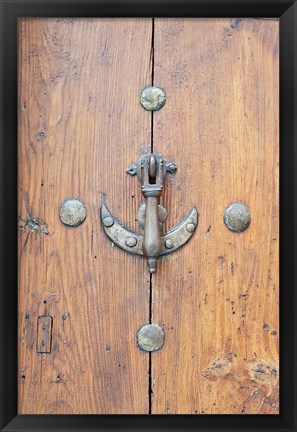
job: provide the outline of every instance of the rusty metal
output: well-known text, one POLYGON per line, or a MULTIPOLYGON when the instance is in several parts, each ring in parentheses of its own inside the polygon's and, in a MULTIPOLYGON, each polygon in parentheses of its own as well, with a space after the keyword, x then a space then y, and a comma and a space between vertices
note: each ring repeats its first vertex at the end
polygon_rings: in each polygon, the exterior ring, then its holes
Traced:
MULTIPOLYGON (((161 235, 162 248, 159 257, 170 253, 180 248, 190 240, 194 232, 189 232, 186 228, 188 224, 193 224, 196 230, 198 223, 198 213, 196 208, 193 208, 187 217, 178 225, 173 229, 164 234, 161 235), (166 246, 170 238, 172 245, 170 249, 166 246)), ((123 226, 120 222, 113 218, 113 224, 109 227, 103 226, 105 232, 113 244, 128 252, 143 256, 143 236, 137 234, 123 226), (135 246, 129 246, 129 240, 131 237, 135 238, 137 242, 135 246)), ((101 218, 103 222, 104 217, 108 216, 112 217, 106 205, 102 203, 101 210, 101 218)))
POLYGON ((191 223, 188 223, 186 226, 186 230, 191 233, 195 230, 195 224, 191 223))
POLYGON ((238 233, 243 231, 249 227, 251 219, 249 210, 244 204, 235 202, 226 208, 224 214, 224 222, 230 230, 238 233))
POLYGON ((157 86, 146 86, 142 91, 140 97, 140 102, 143 107, 147 110, 152 111, 156 111, 161 109, 164 105, 166 101, 166 97, 165 93, 163 89, 157 86))
POLYGON ((138 211, 137 219, 144 232, 143 236, 137 234, 127 229, 112 216, 105 204, 102 204, 101 211, 101 217, 103 224, 104 231, 114 244, 127 251, 136 254, 145 256, 146 257, 150 273, 154 273, 156 270, 157 257, 173 252, 182 246, 191 238, 198 224, 198 213, 196 208, 193 208, 187 217, 177 226, 165 234, 161 234, 162 227, 167 217, 167 212, 165 208, 159 204, 159 199, 162 193, 166 175, 169 171, 172 175, 176 170, 176 164, 172 162, 167 163, 161 154, 150 153, 140 157, 136 164, 128 168, 127 172, 131 175, 136 174, 141 183, 141 190, 146 202, 141 204, 138 211))
MULTIPOLYGON (((142 229, 144 229, 145 224, 146 208, 146 204, 144 203, 142 203, 139 208, 138 211, 137 216, 137 220, 142 229)), ((158 217, 160 230, 162 228, 162 224, 166 221, 167 217, 167 210, 163 206, 159 204, 158 207, 158 217)))
POLYGON ((198 210, 194 207, 190 212, 186 218, 178 225, 174 228, 166 233, 161 237, 163 245, 160 255, 161 256, 175 251, 188 242, 193 235, 197 227, 198 223, 198 210), (169 251, 166 247, 167 241, 170 239, 172 243, 172 246, 169 251), (187 231, 187 227, 190 223, 194 227, 193 231, 187 231))
POLYGON ((140 328, 137 333, 137 344, 139 348, 143 351, 148 352, 154 352, 159 350, 163 347, 164 343, 165 335, 163 330, 161 326, 157 324, 147 324, 140 328))
POLYGON ((173 162, 170 162, 166 164, 166 171, 171 174, 174 174, 175 173, 177 169, 177 165, 173 162))
MULTIPOLYGON (((147 159, 148 155, 147 154, 140 157, 137 162, 136 165, 132 165, 130 166, 126 169, 126 173, 132 176, 137 175, 137 176, 140 182, 141 180, 141 164, 147 159)), ((177 166, 175 162, 167 162, 163 160, 163 156, 159 153, 154 153, 157 163, 161 158, 163 161, 163 174, 165 178, 166 174, 166 173, 173 174, 177 171, 177 166)))
POLYGON ((105 227, 111 227, 114 223, 114 221, 112 217, 110 216, 108 216, 103 219, 103 223, 105 227))
POLYGON ((128 237, 126 240, 126 244, 128 247, 132 247, 136 246, 137 242, 137 239, 134 237, 128 237))
POLYGON ((126 251, 135 254, 143 255, 142 250, 142 236, 138 235, 132 231, 131 231, 126 228, 121 224, 114 218, 113 218, 106 205, 102 203, 101 210, 101 219, 103 223, 103 227, 106 234, 114 244, 126 251), (136 240, 136 244, 133 246, 129 246, 131 237, 136 240), (105 225, 103 221, 111 219, 114 222, 111 224, 105 225))
POLYGON ((147 259, 150 273, 154 273, 156 270, 156 259, 160 254, 162 247, 161 236, 159 227, 158 206, 158 200, 162 193, 164 177, 163 172, 164 161, 160 157, 157 162, 155 154, 151 153, 141 164, 141 188, 142 194, 146 200, 145 221, 143 241, 143 251, 144 255, 147 259))
POLYGON ((60 218, 63 224, 67 225, 68 226, 75 227, 81 224, 85 219, 87 214, 86 209, 83 203, 79 200, 75 198, 72 198, 65 200, 62 204, 60 208, 60 218))
POLYGON ((26 219, 22 219, 19 215, 19 221, 21 221, 25 223, 23 224, 18 225, 18 230, 22 232, 26 230, 33 233, 39 233, 41 236, 41 233, 47 235, 49 234, 48 225, 45 223, 43 223, 35 217, 30 216, 29 212, 28 214, 27 212, 26 219))
POLYGON ((169 238, 165 240, 164 243, 165 247, 168 249, 172 249, 174 245, 172 240, 173 239, 169 238))

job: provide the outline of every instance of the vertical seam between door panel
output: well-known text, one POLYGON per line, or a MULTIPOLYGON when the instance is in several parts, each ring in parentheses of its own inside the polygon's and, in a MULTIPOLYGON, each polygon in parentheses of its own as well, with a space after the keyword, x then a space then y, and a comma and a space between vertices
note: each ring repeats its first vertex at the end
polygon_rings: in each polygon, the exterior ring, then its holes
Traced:
MULTIPOLYGON (((150 351, 149 356, 149 373, 148 371, 149 379, 149 386, 148 390, 149 400, 149 414, 152 414, 152 393, 153 395, 152 387, 152 354, 150 351)), ((152 75, 152 82, 151 84, 153 87, 154 83, 154 35, 155 25, 154 18, 152 18, 152 36, 151 53, 152 75)), ((151 325, 152 321, 152 303, 153 295, 152 274, 150 274, 149 295, 149 322, 151 325)), ((153 125, 154 117, 153 119, 154 111, 151 111, 151 151, 152 153, 154 149, 153 140, 153 125)))

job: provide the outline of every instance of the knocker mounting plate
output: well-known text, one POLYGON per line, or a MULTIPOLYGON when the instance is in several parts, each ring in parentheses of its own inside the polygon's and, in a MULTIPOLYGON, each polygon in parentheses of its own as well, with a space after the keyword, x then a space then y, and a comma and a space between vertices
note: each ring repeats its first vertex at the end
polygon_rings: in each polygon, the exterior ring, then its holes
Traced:
POLYGON ((145 231, 143 236, 137 234, 129 230, 116 219, 110 212, 104 203, 101 207, 101 217, 105 233, 114 244, 126 251, 131 253, 145 256, 147 260, 150 273, 156 272, 156 261, 158 257, 172 252, 178 249, 186 243, 192 236, 198 224, 198 213, 195 206, 188 215, 181 223, 171 230, 164 234, 161 234, 162 226, 167 217, 167 212, 165 208, 159 204, 159 197, 161 196, 167 172, 173 173, 178 169, 173 162, 167 163, 161 154, 150 153, 141 157, 137 162, 135 166, 130 166, 126 172, 131 175, 136 174, 141 183, 142 194, 147 201, 139 207, 137 218, 141 227, 145 231))

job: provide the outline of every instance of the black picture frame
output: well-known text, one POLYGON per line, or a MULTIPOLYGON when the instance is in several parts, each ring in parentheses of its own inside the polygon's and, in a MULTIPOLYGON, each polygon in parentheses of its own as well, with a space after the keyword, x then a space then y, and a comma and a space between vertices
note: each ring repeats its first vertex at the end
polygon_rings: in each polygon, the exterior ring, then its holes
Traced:
POLYGON ((2 431, 118 431, 123 430, 152 431, 170 430, 205 431, 296 431, 296 351, 297 343, 296 320, 296 222, 296 134, 297 128, 296 87, 297 6, 295 1, 277 0, 239 0, 137 1, 98 1, 67 0, 57 1, 0 0, 1 22, 1 139, 0 230, 1 239, 0 260, 1 293, 0 328, 1 343, 0 424, 2 431), (266 17, 280 18, 280 259, 280 415, 274 415, 17 415, 17 202, 17 17, 266 17))

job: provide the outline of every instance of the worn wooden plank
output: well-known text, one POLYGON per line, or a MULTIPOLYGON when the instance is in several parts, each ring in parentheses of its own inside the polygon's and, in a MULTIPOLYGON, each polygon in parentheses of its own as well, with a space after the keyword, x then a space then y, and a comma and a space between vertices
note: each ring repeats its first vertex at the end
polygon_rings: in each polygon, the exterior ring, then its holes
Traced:
POLYGON ((112 212, 130 228, 138 230, 135 217, 141 198, 138 182, 124 172, 143 151, 150 148, 151 134, 151 115, 142 109, 139 103, 139 93, 144 86, 151 83, 151 49, 152 19, 19 19, 19 214, 22 219, 19 223, 19 375, 18 409, 20 414, 47 414, 147 413, 149 405, 148 392, 148 356, 136 348, 136 331, 149 320, 149 279, 144 260, 127 254, 111 245, 103 233, 99 215, 100 204, 105 201, 112 212), (87 215, 85 222, 76 228, 63 226, 59 218, 59 209, 62 202, 71 197, 79 198, 86 205, 87 215), (36 353, 37 333, 37 317, 50 314, 54 322, 51 354, 41 356, 36 353))
POLYGON ((153 279, 153 322, 161 324, 166 334, 163 350, 152 354, 153 413, 241 414, 278 413, 278 195, 278 128, 279 120, 278 97, 278 21, 255 19, 159 19, 155 19, 154 69, 154 82, 165 89, 167 98, 165 107, 154 114, 154 149, 163 153, 166 158, 175 160, 178 166, 177 174, 167 182, 162 202, 168 210, 169 214, 166 230, 176 225, 195 204, 200 214, 198 230, 187 246, 162 260, 153 279), (224 209, 235 200, 245 203, 251 211, 251 226, 240 234, 229 232, 223 221, 224 209))
POLYGON ((42 316, 38 318, 37 325, 37 339, 36 352, 39 354, 51 354, 52 332, 53 321, 52 317, 48 316, 42 316))

